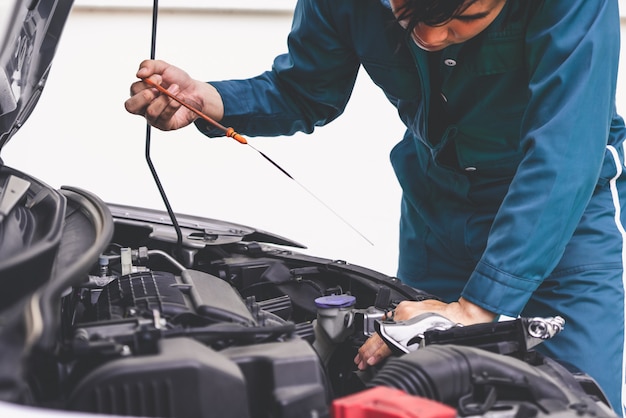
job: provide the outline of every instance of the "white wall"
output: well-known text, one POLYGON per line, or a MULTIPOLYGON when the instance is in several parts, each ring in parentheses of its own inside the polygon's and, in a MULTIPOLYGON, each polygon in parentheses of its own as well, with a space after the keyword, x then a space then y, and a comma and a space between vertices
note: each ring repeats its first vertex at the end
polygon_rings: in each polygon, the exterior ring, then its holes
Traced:
MULTIPOLYGON (((175 132, 152 131, 151 155, 174 211, 232 221, 274 232, 307 244, 311 254, 369 267, 391 275, 395 274, 400 191, 388 161, 389 150, 401 137, 403 129, 391 105, 366 77, 360 77, 352 99, 343 117, 310 135, 297 135, 287 138, 253 138, 249 141, 285 168, 304 188, 287 178, 251 149, 228 139, 207 139, 192 127, 175 132), (370 244, 303 189, 308 189, 374 243, 370 244)), ((91 190, 106 201, 164 209, 144 158, 145 122, 123 110, 123 104, 140 61, 149 56, 151 28, 150 0, 78 0, 67 24, 46 89, 30 120, 3 150, 2 157, 7 165, 26 171, 56 187, 67 184, 91 190)), ((158 24, 157 57, 177 64, 197 78, 210 80, 254 76, 269 67, 274 56, 285 50, 285 36, 289 29, 294 0, 228 0, 162 0, 158 24)), ((619 108, 626 109, 624 76, 620 79, 619 108)))

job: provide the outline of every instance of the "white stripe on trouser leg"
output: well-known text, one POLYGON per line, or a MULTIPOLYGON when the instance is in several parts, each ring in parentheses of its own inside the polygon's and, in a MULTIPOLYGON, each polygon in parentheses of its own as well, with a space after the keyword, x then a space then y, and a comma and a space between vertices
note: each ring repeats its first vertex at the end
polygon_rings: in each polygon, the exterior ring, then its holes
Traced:
MULTIPOLYGON (((625 270, 626 264, 626 231, 621 221, 621 205, 617 188, 617 180, 622 173, 623 167, 617 151, 614 147, 609 145, 607 148, 614 158, 617 172, 615 176, 609 181, 610 189, 615 210, 615 223, 622 237, 622 279, 624 291, 626 295, 626 274, 625 270)), ((623 348, 622 376, 621 380, 622 384, 622 392, 621 401, 619 407, 622 416, 626 416, 626 407, 624 404, 624 399, 626 399, 626 386, 624 381, 625 377, 624 365, 626 364, 626 352, 624 348, 626 345, 626 329, 624 333, 625 337, 623 348)), ((624 305, 624 310, 625 324, 626 322, 626 302, 624 305)), ((617 404, 614 408, 618 408, 617 404)))

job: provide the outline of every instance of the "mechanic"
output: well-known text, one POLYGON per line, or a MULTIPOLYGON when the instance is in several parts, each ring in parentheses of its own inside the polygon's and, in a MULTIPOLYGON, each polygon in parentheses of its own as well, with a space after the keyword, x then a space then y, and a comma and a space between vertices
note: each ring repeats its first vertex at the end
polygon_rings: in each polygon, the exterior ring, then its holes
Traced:
MULTIPOLYGON (((396 308, 395 319, 405 319, 424 312, 436 312, 462 324, 488 322, 503 316, 562 316, 566 319, 565 331, 539 347, 548 356, 569 363, 596 379, 619 414, 623 414, 622 395, 624 347, 624 231, 621 216, 625 183, 623 141, 626 130, 615 104, 620 35, 618 0, 298 0, 286 53, 276 58, 271 70, 251 79, 208 82, 192 79, 186 72, 163 61, 142 61, 137 77, 150 78, 221 123, 249 136, 289 135, 299 131, 308 133, 340 116, 348 102, 360 65, 385 93, 407 128, 403 139, 391 151, 390 158, 402 189, 398 279, 440 297, 443 301, 403 302, 396 308)), ((165 131, 193 124, 208 137, 220 136, 224 133, 140 80, 136 81, 125 104, 127 111, 144 116, 150 124, 165 131)), ((379 336, 371 337, 360 349, 355 361, 361 370, 379 362, 391 353, 379 336)))

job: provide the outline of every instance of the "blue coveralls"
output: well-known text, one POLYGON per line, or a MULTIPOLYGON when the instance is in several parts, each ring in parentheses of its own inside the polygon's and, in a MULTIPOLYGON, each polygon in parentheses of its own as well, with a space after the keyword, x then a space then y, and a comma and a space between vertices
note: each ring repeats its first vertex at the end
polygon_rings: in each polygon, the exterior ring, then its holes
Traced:
MULTIPOLYGON (((400 251, 398 276, 402 281, 451 301, 463 297, 495 313, 511 316, 564 316, 566 330, 540 347, 550 356, 570 363, 597 380, 618 413, 622 413, 624 338, 624 215, 624 122, 614 109, 620 36, 617 0, 509 0, 496 20, 478 36, 462 44, 450 46, 437 57, 416 47, 394 21, 394 16, 382 0, 298 0, 289 39, 289 52, 276 58, 272 70, 248 80, 212 82, 223 98, 226 113, 222 123, 250 136, 288 135, 297 131, 310 132, 340 116, 350 96, 360 65, 396 108, 407 129, 403 139, 393 148, 390 158, 403 191, 400 226, 400 251), (446 121, 436 134, 427 121, 434 101, 438 99, 446 121)), ((208 136, 223 135, 199 120, 196 126, 208 136)))

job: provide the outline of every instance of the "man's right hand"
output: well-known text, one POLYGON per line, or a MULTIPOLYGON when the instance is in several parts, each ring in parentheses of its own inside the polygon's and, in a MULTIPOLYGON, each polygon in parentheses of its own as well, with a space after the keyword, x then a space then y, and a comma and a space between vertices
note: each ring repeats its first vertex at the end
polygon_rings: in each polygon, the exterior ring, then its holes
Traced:
POLYGON ((181 99, 187 104, 199 110, 217 121, 221 120, 223 116, 223 103, 219 94, 215 88, 208 83, 193 79, 184 71, 179 68, 159 60, 146 60, 141 63, 136 75, 140 80, 131 84, 130 91, 130 98, 126 100, 125 107, 128 112, 145 117, 149 124, 164 131, 177 129, 187 126, 197 119, 197 115, 142 81, 147 77, 181 99))

